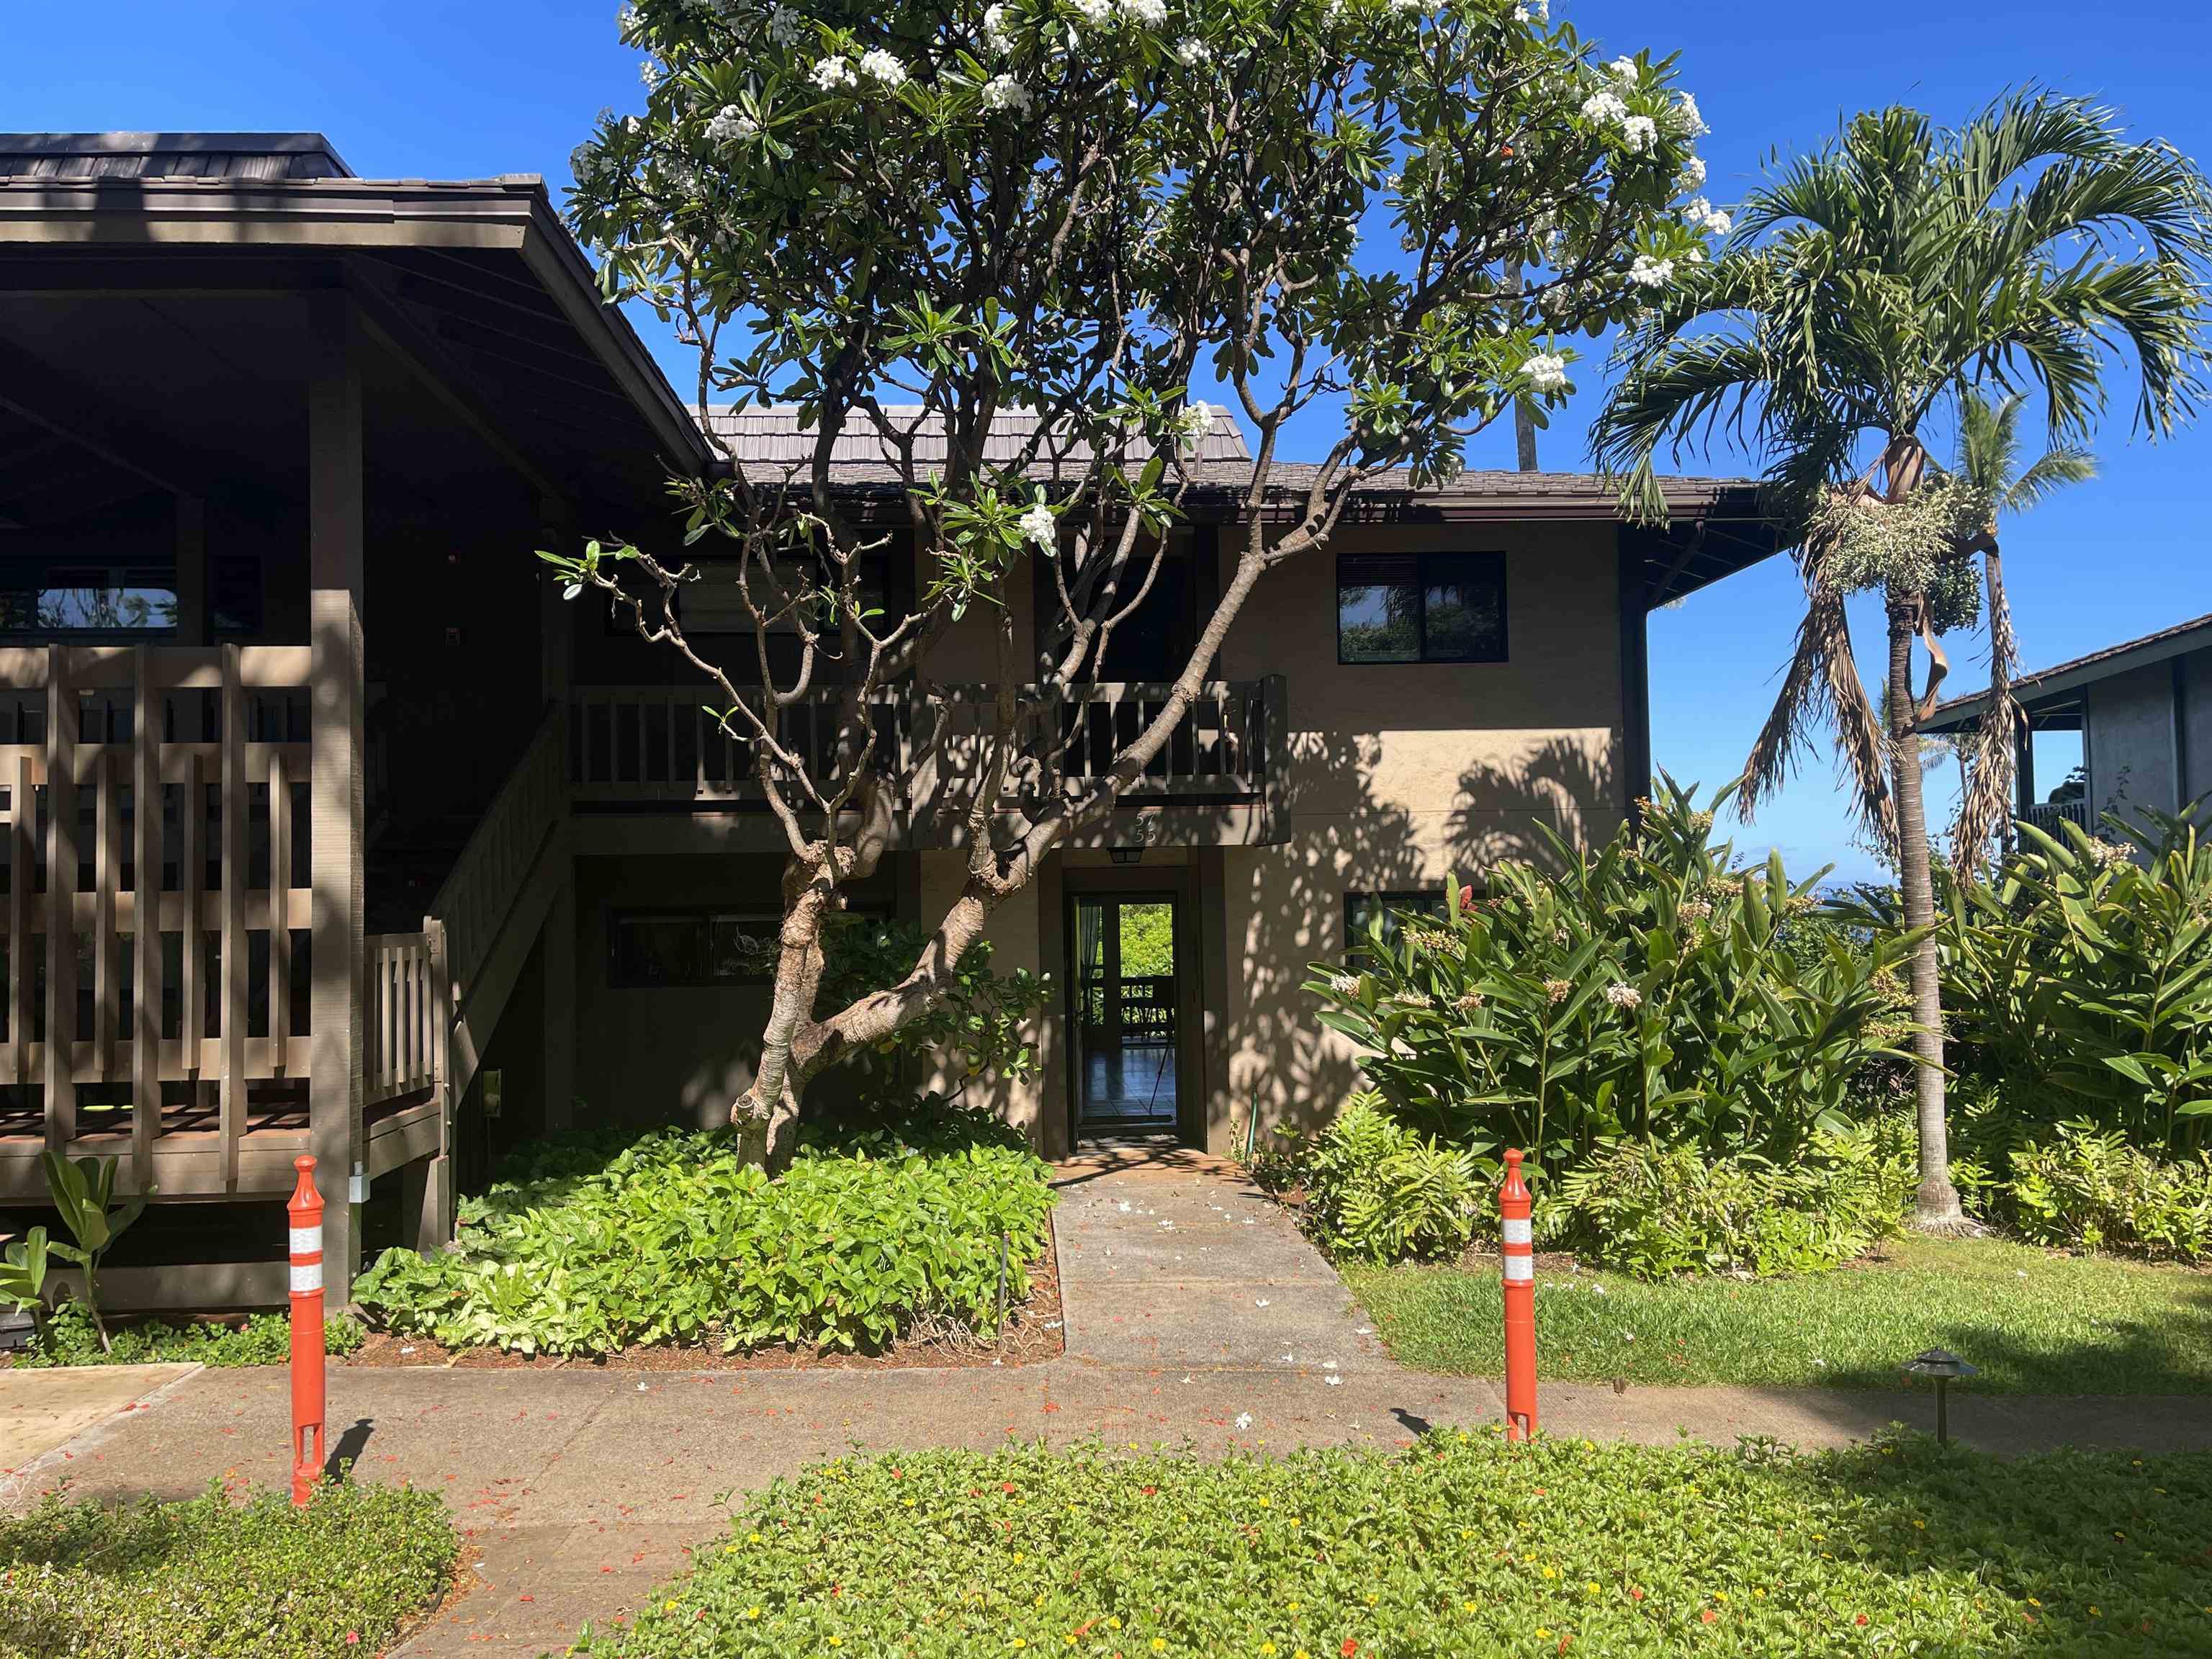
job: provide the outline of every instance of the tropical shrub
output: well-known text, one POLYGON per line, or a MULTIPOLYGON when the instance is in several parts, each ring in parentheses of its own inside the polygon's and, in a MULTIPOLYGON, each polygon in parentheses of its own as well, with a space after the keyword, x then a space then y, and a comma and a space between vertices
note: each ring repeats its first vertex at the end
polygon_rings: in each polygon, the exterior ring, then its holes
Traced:
POLYGON ((2212 1256, 2212 1155, 2203 1152, 2164 1163, 2128 1143, 2122 1133, 2076 1123, 2061 1126, 2055 1139, 2016 1149, 2010 1159, 2010 1177, 1998 1191, 2008 1219, 2024 1236, 2037 1242, 2090 1249, 2117 1245, 2197 1261, 2212 1256))
POLYGON ((1452 882, 1447 917, 1378 919, 1352 962, 1314 963, 1308 988, 1322 1001, 1322 1021, 1353 1041, 1366 1077, 1402 1120, 1480 1155, 1510 1142, 1529 1154, 1540 1182, 1616 1139, 1693 1146, 1710 1156, 1752 1152, 1779 1164, 1807 1150, 1817 1128, 1841 1128, 1851 1080, 1895 1030, 1907 937, 1883 932, 1814 939, 1788 930, 1790 920, 1815 911, 1818 876, 1793 884, 1776 854, 1763 868, 1735 869, 1730 846, 1711 841, 1714 814, 1733 787, 1700 810, 1690 791, 1664 779, 1638 826, 1626 826, 1595 854, 1550 838, 1558 873, 1508 861, 1492 870, 1486 896, 1452 882))
POLYGON ((1999 1090, 2010 1121, 2045 1129, 2073 1121, 2120 1133, 2130 1146, 2156 1156, 2185 1156, 2212 1144, 2212 846, 2203 842, 2192 811, 2176 817, 2148 811, 2155 836, 2109 814, 2106 824, 2124 841, 2095 839, 2069 822, 2057 838, 2022 821, 2020 848, 1990 885, 1963 884, 1953 891, 1944 937, 1944 999, 1960 1069, 1999 1090))
MULTIPOLYGON (((904 1024, 877 1044, 855 1047, 839 1065, 884 1085, 910 1081, 932 1058, 946 1063, 954 1076, 965 1079, 988 1073, 1011 1078, 1027 1077, 1035 1068, 1033 1017, 1047 1000, 1049 980, 1024 968, 1001 973, 992 966, 993 946, 980 940, 964 951, 928 1012, 904 1024)), ((824 932, 825 961, 816 1005, 823 1015, 902 981, 922 954, 929 935, 919 924, 897 918, 839 913, 824 932)), ((772 942, 763 967, 774 972, 772 942)))
POLYGON ((1466 1246, 1481 1207, 1484 1185, 1475 1158, 1466 1151, 1445 1146, 1386 1115, 1380 1095, 1364 1091, 1352 1096, 1337 1118, 1314 1135, 1301 1161, 1310 1228, 1319 1243, 1340 1257, 1376 1261, 1451 1256, 1466 1246))
POLYGON ((168 1504, 149 1498, 120 1508, 54 1495, 18 1515, 0 1515, 0 1659, 335 1659, 380 1653, 451 1584, 459 1541, 440 1497, 408 1487, 345 1482, 322 1486, 305 1509, 293 1509, 284 1491, 266 1491, 235 1504, 216 1483, 198 1498, 168 1504))
POLYGON ((486 1194, 461 1206, 459 1249, 430 1256, 388 1250, 356 1286, 356 1302, 391 1329, 426 1335, 448 1346, 492 1346, 526 1352, 605 1353, 635 1344, 718 1342, 725 1352, 775 1344, 880 1348, 921 1322, 995 1334, 1004 1259, 1008 1305, 1028 1296, 1028 1266, 1042 1252, 1053 1196, 1046 1169, 1016 1132, 986 1115, 928 1101, 894 1125, 809 1126, 792 1163, 776 1176, 744 1160, 736 1132, 657 1129, 616 1149, 605 1139, 540 1149, 486 1194))
POLYGON ((1832 1130, 1816 1127, 1803 1154, 1783 1164, 1751 1154, 1710 1158, 1692 1146, 1622 1142, 1608 1146, 1563 1175, 1555 1189, 1566 1237, 1587 1260, 1649 1279, 1681 1273, 1735 1272, 1765 1276, 1825 1271, 1863 1255, 1875 1243, 1898 1231, 1917 1176, 1910 1121, 1894 1117, 1832 1130))

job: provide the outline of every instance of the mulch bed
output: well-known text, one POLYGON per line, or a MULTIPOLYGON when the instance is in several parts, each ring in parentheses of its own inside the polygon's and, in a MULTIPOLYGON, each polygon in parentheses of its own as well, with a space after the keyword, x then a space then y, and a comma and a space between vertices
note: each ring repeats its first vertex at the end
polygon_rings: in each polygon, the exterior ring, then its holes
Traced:
POLYGON ((1055 1241, 1048 1226, 1045 1251, 1030 1267, 1030 1295, 1010 1310, 1006 1327, 994 1344, 965 1338, 923 1338, 899 1342, 879 1352, 860 1353, 793 1346, 726 1354, 716 1346, 642 1345, 601 1356, 532 1356, 495 1348, 448 1349, 427 1338, 373 1331, 354 1355, 330 1359, 332 1366, 484 1370, 581 1369, 671 1372, 978 1367, 1030 1365, 1058 1358, 1065 1348, 1055 1241))

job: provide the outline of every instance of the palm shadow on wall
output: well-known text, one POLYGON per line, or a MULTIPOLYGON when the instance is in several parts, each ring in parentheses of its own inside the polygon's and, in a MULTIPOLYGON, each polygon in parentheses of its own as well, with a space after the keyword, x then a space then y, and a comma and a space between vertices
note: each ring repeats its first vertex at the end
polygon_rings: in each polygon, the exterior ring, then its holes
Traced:
POLYGON ((1372 733, 1310 730, 1297 732, 1289 742, 1282 803, 1292 838, 1277 850, 1291 870, 1286 896, 1252 904, 1247 929, 1227 939, 1229 972, 1243 980, 1237 1029, 1229 1032, 1228 1103, 1240 1138, 1255 1101, 1284 1126, 1306 1128, 1327 1121, 1362 1080, 1354 1053, 1320 1025, 1316 1000, 1304 989, 1310 963, 1343 959, 1347 891, 1391 893, 1438 889, 1446 868, 1463 882, 1479 881, 1485 870, 1510 857, 1549 865, 1557 860, 1534 824, 1547 824, 1571 847, 1609 836, 1620 811, 1618 785, 1585 746, 1563 738, 1543 738, 1509 763, 1470 763, 1458 775, 1452 805, 1425 825, 1413 811, 1377 797, 1382 741, 1372 733), (1433 868, 1419 848, 1426 837, 1443 842, 1444 868, 1433 868))

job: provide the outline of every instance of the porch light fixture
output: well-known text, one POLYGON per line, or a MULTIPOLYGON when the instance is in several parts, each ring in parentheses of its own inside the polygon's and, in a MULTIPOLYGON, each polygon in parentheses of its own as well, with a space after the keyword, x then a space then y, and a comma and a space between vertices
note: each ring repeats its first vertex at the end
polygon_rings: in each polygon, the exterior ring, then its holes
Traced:
POLYGON ((1906 1375, 1933 1379, 1936 1395, 1936 1437, 1939 1443, 1948 1443, 1947 1389, 1950 1381, 1977 1376, 1978 1369, 1944 1348, 1931 1348, 1914 1357, 1900 1368, 1906 1375))
POLYGON ((1109 856, 1112 863, 1118 866, 1132 866, 1140 864, 1143 854, 1143 848, 1109 848, 1109 856))

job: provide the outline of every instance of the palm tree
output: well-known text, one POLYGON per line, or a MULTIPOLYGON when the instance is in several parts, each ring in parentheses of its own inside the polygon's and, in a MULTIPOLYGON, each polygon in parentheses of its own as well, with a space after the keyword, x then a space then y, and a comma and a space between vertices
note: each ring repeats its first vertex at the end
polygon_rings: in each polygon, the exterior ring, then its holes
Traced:
POLYGON ((2166 144, 2127 143, 2108 110, 2033 91, 2004 98, 1954 131, 1898 107, 1856 116, 1821 150, 1790 162, 1753 192, 1719 258, 1682 269, 1622 346, 1623 375, 1592 431, 1592 452, 1636 511, 1657 516, 1653 457, 1663 442, 1678 453, 1722 429, 1763 451, 1777 514, 1795 542, 1808 600, 1779 698, 1748 759, 1744 809, 1778 790, 1817 727, 1832 727, 1864 823, 1897 857, 1906 926, 1924 931, 1911 960, 1920 1166, 1915 1224, 1935 1231, 1966 1225, 1948 1169, 1931 872, 1917 726, 1928 716, 1947 665, 1938 633, 1969 617, 1991 505, 1931 465, 1924 430, 1977 384, 2039 392, 2054 444, 2085 440, 2103 409, 2105 376, 2114 356, 2132 358, 2140 384, 2135 423, 2153 438, 2169 434, 2202 397, 2212 198, 2199 171, 2166 144), (1902 689, 1878 717, 1855 664, 1844 600, 1867 588, 1884 594, 1889 684, 1902 689), (1926 687, 1914 695, 1916 638, 1930 656, 1926 687))
POLYGON ((1954 471, 1977 500, 1989 503, 1988 520, 1972 545, 1984 555, 1990 655, 1990 689, 1977 734, 1951 740, 1962 775, 1960 805, 1954 831, 1953 863, 1963 877, 1978 870, 1991 837, 2002 838, 2008 823, 2021 711, 2010 692, 2018 656, 2001 562, 1998 527, 2002 519, 2029 509, 2063 488, 2094 477, 2098 463, 2086 449, 2063 441, 2054 445, 2030 465, 2021 469, 2021 419, 2027 396, 2015 391, 1992 402, 1978 386, 1962 387, 1957 400, 1957 459, 1954 471))

